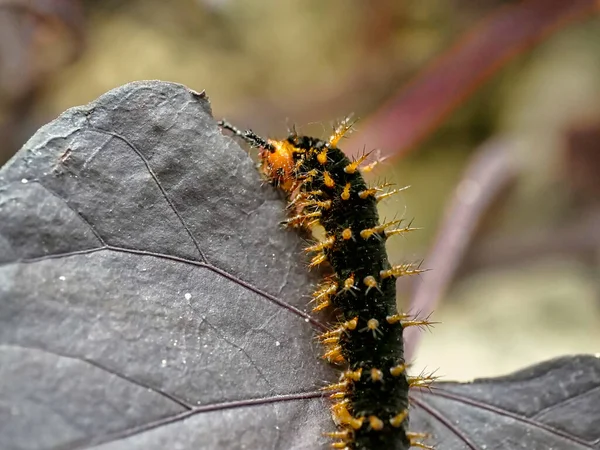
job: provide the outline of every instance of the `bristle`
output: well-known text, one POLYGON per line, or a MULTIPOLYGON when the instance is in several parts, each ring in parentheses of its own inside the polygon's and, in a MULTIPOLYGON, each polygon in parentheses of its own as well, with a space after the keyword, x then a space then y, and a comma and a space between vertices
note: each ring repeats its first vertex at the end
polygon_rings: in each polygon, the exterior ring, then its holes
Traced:
POLYGON ((322 388, 321 389, 321 390, 326 391, 341 391, 345 390, 348 386, 348 381, 342 381, 342 382, 329 385, 322 388))
POLYGON ((308 265, 309 269, 311 269, 321 264, 326 261, 327 261, 327 255, 323 252, 321 252, 313 257, 308 265))
POLYGON ((414 326, 422 328, 427 328, 439 322, 428 321, 428 317, 423 319, 417 319, 413 316, 408 314, 402 313, 398 313, 398 314, 387 316, 386 319, 389 324, 401 323, 403 328, 408 327, 414 326))
POLYGON ((318 209, 323 209, 327 210, 331 208, 332 202, 331 200, 327 200, 321 201, 313 199, 308 199, 297 203, 299 207, 314 207, 318 209))
POLYGON ((408 377, 408 383, 411 388, 423 388, 429 390, 431 390, 432 385, 438 378, 431 373, 427 375, 423 374, 416 376, 412 377, 408 377))
POLYGON ((351 130, 355 123, 355 121, 352 121, 350 117, 344 119, 334 128, 333 133, 329 139, 328 146, 331 148, 336 147, 339 142, 344 136, 346 134, 351 130))
POLYGON ((385 237, 388 238, 395 235, 403 235, 413 231, 421 230, 421 228, 414 227, 410 226, 412 225, 412 220, 407 226, 399 228, 390 229, 386 229, 384 232, 385 237))
POLYGON ((341 346, 337 345, 336 345, 326 352, 323 356, 323 358, 334 364, 341 364, 341 363, 345 362, 345 360, 341 352, 341 346))
POLYGON ((322 215, 320 211, 316 211, 310 213, 304 214, 300 214, 296 216, 290 218, 282 222, 283 225, 293 227, 301 226, 309 219, 318 218, 322 215))
POLYGON ((348 174, 353 174, 357 171, 359 167, 369 156, 371 152, 363 154, 359 159, 356 160, 344 167, 344 172, 348 174))
POLYGON ((308 253, 311 252, 320 252, 326 249, 332 248, 335 242, 335 236, 327 236, 324 240, 314 245, 308 247, 303 250, 308 253))
POLYGON ((420 440, 424 439, 428 439, 430 436, 426 433, 407 432, 406 434, 409 439, 411 447, 415 447, 427 450, 434 450, 436 449, 432 446, 427 445, 420 440))
POLYGON ((381 193, 379 194, 375 194, 375 197, 378 202, 390 197, 403 191, 409 188, 411 186, 405 186, 405 187, 394 189, 387 192, 381 193))
POLYGON ((401 222, 401 220, 394 220, 374 227, 365 229, 360 232, 360 236, 364 239, 368 239, 374 235, 381 235, 388 228, 401 222))
POLYGON ((416 265, 412 263, 403 263, 405 264, 395 265, 390 269, 380 271, 380 277, 383 279, 391 277, 397 278, 402 276, 415 275, 426 272, 428 269, 420 269, 420 264, 416 265))
POLYGON ((334 439, 346 440, 351 436, 351 432, 348 430, 344 430, 342 431, 330 432, 324 433, 324 435, 334 439))

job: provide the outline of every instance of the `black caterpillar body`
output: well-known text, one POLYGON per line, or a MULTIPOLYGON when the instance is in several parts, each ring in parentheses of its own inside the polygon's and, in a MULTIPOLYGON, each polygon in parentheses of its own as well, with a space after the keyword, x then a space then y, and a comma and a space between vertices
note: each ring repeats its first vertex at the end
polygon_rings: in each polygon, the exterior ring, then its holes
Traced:
POLYGON ((400 276, 420 273, 419 268, 409 264, 390 266, 385 246, 387 237, 412 231, 410 226, 400 228, 398 220, 380 225, 376 203, 397 191, 383 192, 383 187, 369 188, 358 169, 367 156, 351 162, 336 145, 351 126, 344 120, 328 141, 292 133, 286 140, 263 140, 250 131, 242 132, 222 121, 220 125, 260 148, 261 169, 270 182, 286 192, 292 216, 287 221, 287 225, 310 230, 320 226, 325 230, 322 239, 305 250, 314 254, 310 266, 328 263, 332 270, 313 294, 314 310, 318 311, 329 307, 335 308, 339 322, 319 338, 325 347, 324 359, 343 367, 339 382, 325 388, 333 399, 332 416, 340 431, 328 434, 335 439, 332 448, 364 450, 384 449, 407 450, 412 446, 431 448, 416 440, 423 435, 408 432, 408 392, 411 385, 422 386, 430 380, 426 377, 407 378, 402 335, 405 326, 421 326, 429 324, 397 313, 395 279, 400 276))

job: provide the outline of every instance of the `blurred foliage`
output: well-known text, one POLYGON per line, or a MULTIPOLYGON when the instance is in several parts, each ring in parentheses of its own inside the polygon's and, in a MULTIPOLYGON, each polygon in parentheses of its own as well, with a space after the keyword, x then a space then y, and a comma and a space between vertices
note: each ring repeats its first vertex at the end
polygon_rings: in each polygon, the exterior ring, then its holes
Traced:
MULTIPOLYGON (((368 121, 400 95, 402 87, 461 36, 476 25, 481 32, 502 12, 536 4, 536 0, 524 1, 409 0, 405 1, 309 0, 302 2, 210 0, 167 2, 157 0, 95 1, 40 0, 29 2, 0 2, 0 24, 7 24, 0 47, 0 164, 13 154, 33 130, 67 108, 90 101, 111 88, 138 79, 161 79, 183 83, 194 89, 207 91, 216 115, 264 135, 281 136, 293 122, 303 134, 326 135, 332 122, 352 112, 359 119, 356 138, 351 138, 352 152, 371 147, 370 141, 356 142, 372 128, 368 121)), ((400 197, 383 205, 383 215, 411 218, 424 230, 394 242, 390 248, 393 261, 424 258, 468 162, 486 140, 499 137, 511 140, 509 151, 518 164, 518 178, 502 196, 480 212, 481 226, 463 261, 459 279, 434 317, 445 323, 425 339, 418 363, 443 367, 443 373, 456 378, 510 371, 538 359, 566 352, 592 351, 580 329, 600 330, 600 308, 596 258, 600 244, 600 228, 588 227, 578 243, 555 250, 551 237, 525 252, 522 236, 553 236, 560 241, 562 230, 596 211, 600 160, 597 155, 600 118, 600 19, 584 18, 580 19, 507 65, 508 58, 498 62, 494 78, 477 91, 474 81, 456 109, 425 136, 413 153, 385 160, 373 177, 413 186, 400 197), (557 320, 547 309, 561 310, 568 303, 572 317, 585 316, 586 323, 563 323, 561 347, 547 340, 543 330, 556 330, 557 320), (486 325, 496 310, 484 306, 488 300, 508 309, 496 319, 505 323, 504 331, 519 336, 498 347, 501 336, 486 325), (565 288, 554 289, 560 301, 545 301, 548 279, 565 288), (494 366, 494 356, 480 358, 485 349, 508 360, 494 366), (435 355, 443 347, 446 360, 437 362, 435 355), (512 352, 517 346, 530 346, 530 352, 512 352), (482 256, 480 248, 501 249, 482 256), (456 346, 442 345, 451 339, 456 346)), ((593 12, 584 0, 576 0, 584 12, 593 12)), ((547 9, 561 8, 560 2, 549 0, 547 9)), ((477 44, 477 32, 462 46, 477 44)), ((522 14, 521 26, 534 18, 522 14)), ((388 153, 407 149, 400 143, 388 153)), ((435 270, 420 277, 425 283, 435 270)), ((434 73, 442 82, 445 73, 434 73)), ((501 24, 510 31, 512 22, 501 24)))

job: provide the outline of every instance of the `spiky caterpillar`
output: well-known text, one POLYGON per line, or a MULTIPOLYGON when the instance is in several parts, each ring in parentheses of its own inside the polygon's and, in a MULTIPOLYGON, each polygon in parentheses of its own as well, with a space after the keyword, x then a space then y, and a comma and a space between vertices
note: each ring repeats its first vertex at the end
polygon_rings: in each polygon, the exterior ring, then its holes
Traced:
POLYGON ((392 267, 388 261, 385 245, 387 237, 411 231, 410 227, 396 227, 399 220, 380 225, 376 205, 379 200, 395 192, 382 192, 382 188, 368 188, 358 169, 365 157, 352 163, 336 145, 351 125, 344 120, 328 141, 292 133, 286 140, 264 140, 250 131, 242 132, 225 122, 219 124, 260 149, 261 169, 269 181, 285 192, 294 215, 287 221, 288 225, 308 229, 321 225, 325 231, 323 239, 305 250, 315 253, 309 266, 316 266, 327 261, 334 271, 320 284, 313 296, 316 312, 332 305, 338 313, 339 324, 319 337, 325 347, 324 358, 335 364, 346 365, 338 383, 327 387, 333 400, 332 416, 340 431, 328 434, 336 440, 331 446, 338 449, 393 449, 404 450, 414 446, 430 448, 417 441, 420 435, 408 432, 408 392, 410 384, 421 384, 428 379, 406 377, 402 332, 405 326, 428 325, 426 321, 411 320, 407 315, 398 314, 396 307, 395 279, 400 276, 418 273, 419 269, 409 264, 392 267))

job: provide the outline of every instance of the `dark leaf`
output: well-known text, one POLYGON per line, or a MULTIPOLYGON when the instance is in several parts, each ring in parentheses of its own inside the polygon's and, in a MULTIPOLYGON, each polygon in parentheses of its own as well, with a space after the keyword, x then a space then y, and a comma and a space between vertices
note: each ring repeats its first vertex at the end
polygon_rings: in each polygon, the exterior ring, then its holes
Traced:
MULTIPOLYGON (((142 81, 113 90, 89 105, 68 111, 52 123, 42 128, 0 172, 0 448, 5 449, 50 449, 97 448, 107 449, 306 449, 325 448, 328 440, 320 434, 333 426, 319 388, 337 374, 321 361, 313 333, 324 326, 304 313, 313 280, 305 270, 298 236, 277 226, 284 215, 282 199, 268 186, 263 186, 252 162, 231 139, 222 135, 214 123, 206 97, 175 84, 142 81)), ((597 358, 583 357, 553 361, 508 378, 467 384, 441 383, 433 394, 415 394, 414 430, 431 431, 439 449, 488 448, 598 448, 598 416, 600 365, 597 358)))

